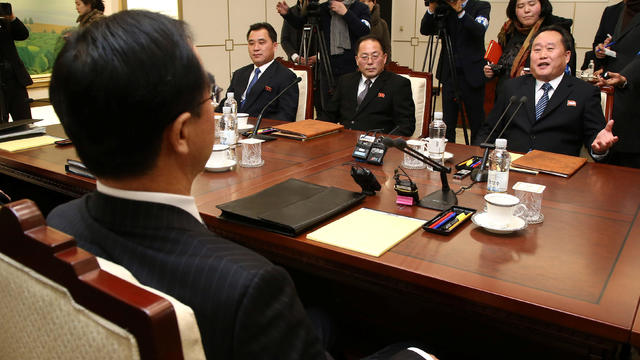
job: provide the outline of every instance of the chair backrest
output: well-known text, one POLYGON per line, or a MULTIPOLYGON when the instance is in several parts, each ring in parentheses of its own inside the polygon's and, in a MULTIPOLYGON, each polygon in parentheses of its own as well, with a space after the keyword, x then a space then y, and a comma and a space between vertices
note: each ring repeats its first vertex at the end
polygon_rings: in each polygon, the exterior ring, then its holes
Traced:
POLYGON ((600 86, 601 96, 601 104, 604 114, 605 118, 607 122, 612 119, 613 115, 614 87, 610 86, 600 86))
POLYGON ((423 72, 417 72, 400 69, 400 75, 409 79, 411 83, 412 95, 415 107, 415 128, 414 132, 411 136, 411 138, 420 138, 428 135, 428 128, 430 119, 431 109, 432 73, 423 72))
POLYGON ((312 68, 308 66, 298 65, 290 61, 284 60, 280 57, 276 59, 286 67, 292 70, 296 76, 301 77, 302 81, 298 83, 299 93, 298 107, 296 117, 296 121, 307 119, 313 119, 314 115, 313 93, 313 72, 312 68))
POLYGON ((182 359, 183 355, 176 315, 170 302, 161 297, 117 277, 101 269, 93 255, 77 247, 73 238, 46 225, 43 217, 35 204, 29 200, 21 200, 0 207, 0 228, 4 234, 0 238, 0 316, 3 322, 0 334, 0 358, 30 359, 49 358, 80 359, 90 358, 109 359, 182 359))

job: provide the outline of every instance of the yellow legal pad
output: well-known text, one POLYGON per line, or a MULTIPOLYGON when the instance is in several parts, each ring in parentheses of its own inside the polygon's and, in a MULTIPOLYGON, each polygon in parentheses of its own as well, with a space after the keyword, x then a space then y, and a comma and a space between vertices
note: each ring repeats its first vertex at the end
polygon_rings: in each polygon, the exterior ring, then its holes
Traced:
POLYGON ((57 140, 59 140, 59 138, 46 135, 41 136, 33 137, 28 138, 13 140, 0 143, 0 149, 11 152, 33 148, 35 147, 53 144, 57 140))
POLYGON ((362 208, 333 222, 307 235, 308 239, 332 245, 377 257, 381 256, 385 252, 420 228, 426 222, 424 220, 402 216, 366 208, 362 208))

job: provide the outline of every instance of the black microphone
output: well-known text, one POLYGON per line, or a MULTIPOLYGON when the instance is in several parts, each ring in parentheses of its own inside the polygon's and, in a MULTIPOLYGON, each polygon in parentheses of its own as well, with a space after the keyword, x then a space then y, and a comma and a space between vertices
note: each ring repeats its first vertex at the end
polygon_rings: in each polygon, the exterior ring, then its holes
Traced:
POLYGON ((267 135, 257 134, 257 132, 259 129, 263 115, 266 109, 280 97, 290 88, 303 80, 301 77, 297 77, 293 82, 288 85, 269 102, 261 111, 257 119, 255 127, 253 132, 250 137, 267 141, 274 140, 276 139, 276 137, 267 135))
POLYGON ((494 131, 495 131, 506 115, 511 106, 516 102, 517 98, 514 94, 509 100, 508 106, 505 109, 494 126, 489 134, 484 141, 483 144, 486 144, 489 140, 494 131))
POLYGON ((405 140, 401 138, 392 139, 387 137, 383 137, 382 142, 385 146, 397 148, 404 153, 420 161, 429 165, 435 170, 440 172, 440 176, 442 185, 442 189, 434 192, 426 196, 419 201, 418 205, 422 207, 439 210, 445 210, 458 203, 456 194, 449 187, 447 176, 446 174, 451 172, 451 168, 443 165, 435 161, 421 153, 407 146, 407 144, 405 140))
POLYGON ((522 96, 516 109, 511 116, 505 125, 500 133, 497 137, 497 138, 501 138, 502 135, 506 129, 507 129, 511 122, 519 111, 523 104, 525 104, 528 100, 526 96, 522 96))
MULTIPOLYGON (((510 98, 508 106, 505 109, 489 134, 481 145, 479 146, 485 149, 482 159, 481 165, 478 167, 473 169, 471 173, 471 177, 474 182, 486 182, 488 178, 487 161, 489 153, 489 149, 493 149, 496 145, 488 143, 488 142, 494 132, 500 124, 507 113, 509 108, 516 102, 517 98, 515 95, 510 98)), ((524 100, 526 103, 526 97, 523 96, 520 100, 520 103, 511 118, 517 113, 524 100)), ((510 119, 509 122, 503 129, 498 138, 500 137, 510 122, 510 119)))

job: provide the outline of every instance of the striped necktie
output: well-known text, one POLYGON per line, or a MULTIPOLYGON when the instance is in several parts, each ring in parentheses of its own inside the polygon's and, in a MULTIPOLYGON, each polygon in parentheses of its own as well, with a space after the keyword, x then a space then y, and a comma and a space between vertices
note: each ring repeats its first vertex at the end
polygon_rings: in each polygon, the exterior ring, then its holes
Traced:
POLYGON ((256 67, 254 76, 251 81, 247 87, 245 94, 245 98, 241 101, 241 106, 243 106, 246 101, 247 98, 251 89, 255 84, 258 80, 260 72, 260 69, 256 67))
POLYGON ((541 88, 544 91, 542 97, 541 97, 536 105, 535 109, 536 113, 536 121, 539 119, 544 112, 549 100, 549 95, 548 97, 549 92, 552 88, 552 86, 548 83, 544 83, 541 88))
POLYGON ((366 79, 365 82, 365 88, 358 94, 357 99, 357 105, 360 106, 360 105, 366 96, 369 90, 371 83, 372 83, 370 79, 366 79))

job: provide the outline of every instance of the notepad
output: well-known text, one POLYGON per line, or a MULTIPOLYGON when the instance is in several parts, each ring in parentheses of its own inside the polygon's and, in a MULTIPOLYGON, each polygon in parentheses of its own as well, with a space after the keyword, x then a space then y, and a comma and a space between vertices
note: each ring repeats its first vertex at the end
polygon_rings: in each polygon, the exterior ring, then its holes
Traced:
POLYGON ((61 139, 56 137, 45 135, 44 136, 40 136, 21 139, 8 141, 0 143, 0 150, 3 150, 11 152, 22 150, 30 149, 36 147, 53 144, 57 140, 61 139))
POLYGON ((407 217, 366 208, 362 208, 333 222, 307 235, 308 239, 378 257, 420 228, 424 224, 425 220, 407 217))

